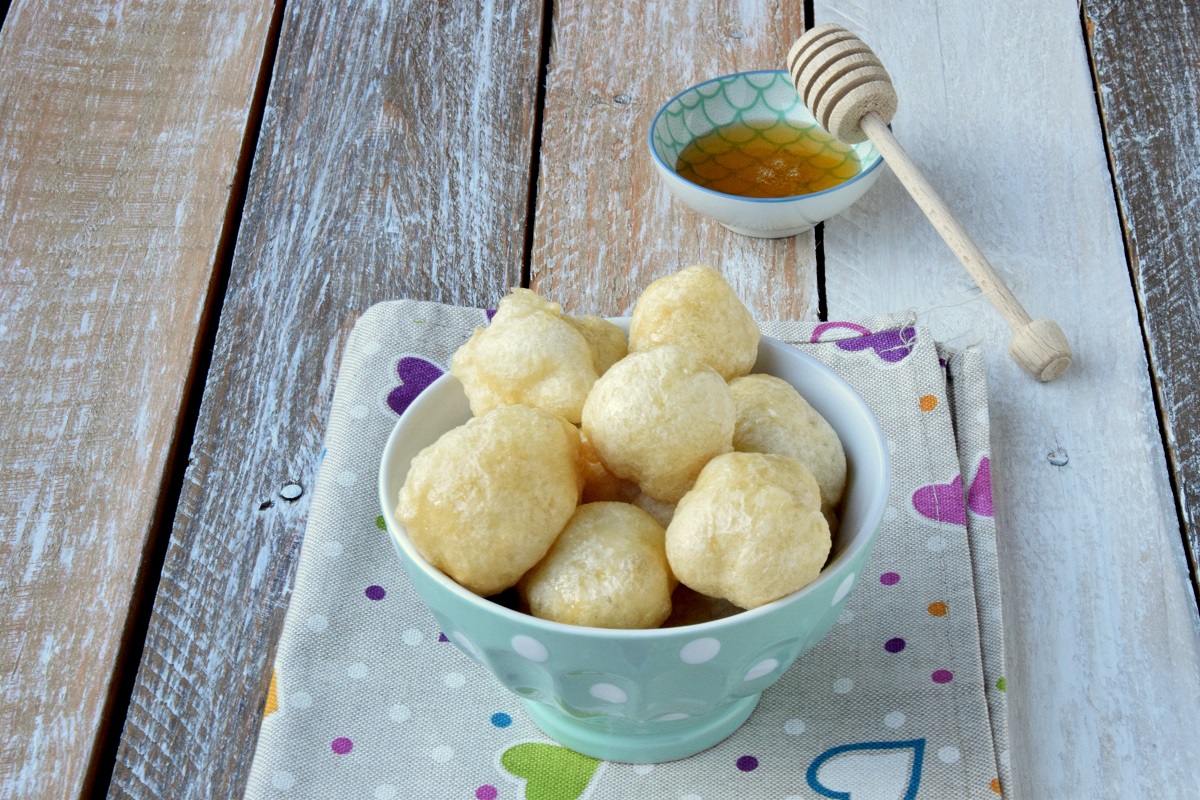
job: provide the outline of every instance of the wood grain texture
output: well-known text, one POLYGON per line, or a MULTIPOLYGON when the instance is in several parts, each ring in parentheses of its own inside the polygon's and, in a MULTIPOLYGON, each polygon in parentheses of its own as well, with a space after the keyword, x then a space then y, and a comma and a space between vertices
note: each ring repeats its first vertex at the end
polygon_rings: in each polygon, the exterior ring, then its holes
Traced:
POLYGON ((1062 380, 1040 385, 1020 372, 1004 353, 1006 327, 970 286, 950 253, 893 177, 885 174, 857 207, 825 227, 827 291, 831 317, 944 305, 921 315, 938 337, 961 346, 979 342, 988 361, 994 457, 992 462, 1003 591, 1014 782, 1008 794, 1024 798, 1200 796, 1200 756, 1191 745, 1200 733, 1200 644, 1196 614, 1159 432, 1076 4, 1027 0, 985 5, 907 0, 889 4, 816 2, 816 23, 839 22, 864 38, 892 73, 900 102, 892 127, 1032 315, 1057 318, 1075 348, 1076 362, 1062 380))
POLYGON ((1200 136, 1200 16, 1187 0, 1160 1, 1137 8, 1111 0, 1090 0, 1083 5, 1091 33, 1091 51, 1135 286, 1141 308, 1189 547, 1194 585, 1200 556, 1200 363, 1196 356, 1196 332, 1200 327, 1200 136))
POLYGON ((288 3, 224 308, 185 481, 109 796, 196 798, 241 796, 248 773, 306 516, 309 493, 289 503, 279 492, 284 484, 312 485, 342 347, 357 316, 374 302, 402 297, 492 305, 521 276, 541 27, 541 6, 503 2, 474 6, 409 2, 329 3, 295 0, 288 3))
POLYGON ((152 530, 209 293, 271 12, 267 0, 212 3, 182 0, 149 4, 26 0, 9 11, 0 39, 0 372, 0 797, 71 798, 86 793, 96 749, 104 734, 117 670, 142 579, 139 574, 152 530))
POLYGON ((555 2, 553 43, 547 81, 531 283, 533 289, 582 314, 628 314, 640 291, 654 279, 700 262, 722 271, 759 318, 795 319, 816 315, 815 259, 812 233, 778 240, 753 239, 737 235, 675 202, 657 175, 646 143, 651 118, 666 101, 689 86, 721 75, 750 69, 783 69, 788 46, 804 29, 802 4, 774 0, 719 3, 702 7, 680 0, 639 4, 637 13, 618 0, 555 2))

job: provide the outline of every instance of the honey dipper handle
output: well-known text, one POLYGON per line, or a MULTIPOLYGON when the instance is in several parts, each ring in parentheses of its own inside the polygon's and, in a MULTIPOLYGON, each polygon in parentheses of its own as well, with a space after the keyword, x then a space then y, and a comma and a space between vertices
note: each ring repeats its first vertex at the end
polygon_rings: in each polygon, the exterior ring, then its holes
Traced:
POLYGON ((1024 371, 1041 381, 1054 380, 1067 370, 1072 358, 1071 348, 1059 326, 1051 320, 1032 320, 955 216, 892 134, 885 121, 873 112, 868 112, 860 120, 860 127, 880 152, 894 173, 1014 333, 1009 350, 1012 357, 1024 371))

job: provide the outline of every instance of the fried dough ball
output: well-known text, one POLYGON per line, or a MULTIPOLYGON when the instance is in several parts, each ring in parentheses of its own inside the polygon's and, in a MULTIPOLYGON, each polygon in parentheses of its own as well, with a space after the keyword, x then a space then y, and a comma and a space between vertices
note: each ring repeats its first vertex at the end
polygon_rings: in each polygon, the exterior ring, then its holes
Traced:
POLYGON ((661 345, 672 344, 691 350, 726 380, 748 374, 757 359, 760 334, 752 315, 720 273, 706 266, 693 266, 680 272, 656 280, 645 289, 636 302, 630 322, 629 348, 631 352, 648 350, 661 345))
POLYGON ((643 511, 625 503, 599 502, 579 506, 547 554, 517 585, 522 597, 534 616, 569 624, 608 628, 651 628, 659 626, 671 613, 671 593, 676 584, 668 566, 664 549, 665 530, 643 511))
POLYGON ((679 503, 665 538, 669 565, 682 583, 705 595, 725 599, 742 608, 756 608, 798 590, 816 578, 828 557, 832 545, 827 522, 821 513, 819 489, 810 472, 798 462, 785 456, 753 453, 731 453, 714 458, 700 474, 695 486, 679 503))
POLYGON ((583 480, 582 502, 587 503, 606 501, 630 502, 640 493, 636 485, 615 476, 605 467, 591 442, 586 436, 581 434, 579 469, 583 480))
POLYGON ((462 384, 474 415, 480 416, 500 406, 520 404, 548 410, 575 424, 580 422, 582 405, 597 377, 591 345, 580 329, 561 313, 561 305, 545 300, 528 289, 515 289, 500 302, 497 313, 489 326, 476 329, 470 339, 451 358, 451 371, 462 384))
POLYGON ((844 490, 847 470, 844 449, 834 429, 790 384, 779 378, 762 373, 734 379, 730 384, 737 412, 733 443, 735 451, 769 453, 788 456, 799 461, 809 469, 820 487, 823 510, 832 511, 841 500, 844 490))
POLYGON ((518 405, 503 406, 450 431, 414 457, 396 508, 397 519, 403 524, 415 548, 430 563, 469 590, 485 597, 513 586, 545 554, 575 510, 580 497, 581 482, 575 465, 579 457, 579 435, 574 426, 546 411, 518 405))
POLYGON ((598 376, 603 374, 614 364, 626 356, 628 352, 627 338, 625 332, 615 324, 603 318, 594 316, 568 316, 567 318, 586 339, 592 352, 594 368, 598 376))
POLYGON ((662 502, 676 503, 691 487, 701 469, 713 456, 731 451, 735 409, 728 386, 719 375, 688 350, 670 345, 628 355, 597 381, 583 408, 583 432, 595 447, 605 465, 615 475, 638 484, 643 492, 662 502))
POLYGON ((681 582, 672 595, 672 613, 661 627, 675 627, 699 624, 725 618, 744 611, 725 599, 709 597, 693 590, 681 582))

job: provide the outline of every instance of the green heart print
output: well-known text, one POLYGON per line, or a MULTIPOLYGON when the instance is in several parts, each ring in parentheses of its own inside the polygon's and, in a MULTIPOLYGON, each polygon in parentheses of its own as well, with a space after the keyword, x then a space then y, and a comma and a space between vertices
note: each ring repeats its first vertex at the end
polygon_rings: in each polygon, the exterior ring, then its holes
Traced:
POLYGON ((501 765, 511 774, 526 781, 525 800, 578 800, 588 787, 601 761, 558 745, 530 742, 511 746, 501 757, 501 765))

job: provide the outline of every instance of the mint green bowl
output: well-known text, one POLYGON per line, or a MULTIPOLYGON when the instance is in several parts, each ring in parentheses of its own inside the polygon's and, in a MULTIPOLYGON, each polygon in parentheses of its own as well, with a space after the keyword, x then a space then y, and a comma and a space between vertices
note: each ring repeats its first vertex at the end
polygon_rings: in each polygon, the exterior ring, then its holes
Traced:
POLYGON ((614 630, 573 626, 533 618, 471 593, 430 565, 413 547, 393 510, 413 456, 470 417, 470 409, 457 378, 445 374, 420 394, 398 421, 383 452, 378 483, 384 520, 408 576, 446 635, 468 656, 486 667, 503 686, 520 696, 532 720, 551 738, 581 753, 605 760, 648 763, 680 759, 708 748, 730 735, 751 715, 763 691, 777 680, 798 656, 812 648, 836 622, 875 545, 891 478, 886 444, 876 419, 858 394, 829 368, 779 341, 763 337, 755 371, 774 374, 793 384, 838 432, 848 456, 848 485, 830 561, 815 581, 792 595, 731 617, 697 625, 651 630, 614 630))
POLYGON ((703 82, 676 95, 659 110, 649 128, 648 143, 652 160, 665 184, 676 198, 702 215, 710 217, 736 233, 758 238, 775 238, 796 235, 847 209, 869 189, 881 172, 882 157, 869 141, 849 146, 861 165, 861 171, 849 180, 825 190, 784 198, 753 198, 719 192, 688 181, 675 171, 681 153, 692 141, 726 125, 741 122, 752 128, 765 129, 783 120, 806 129, 820 127, 797 93, 786 70, 764 70, 731 74, 703 82))

